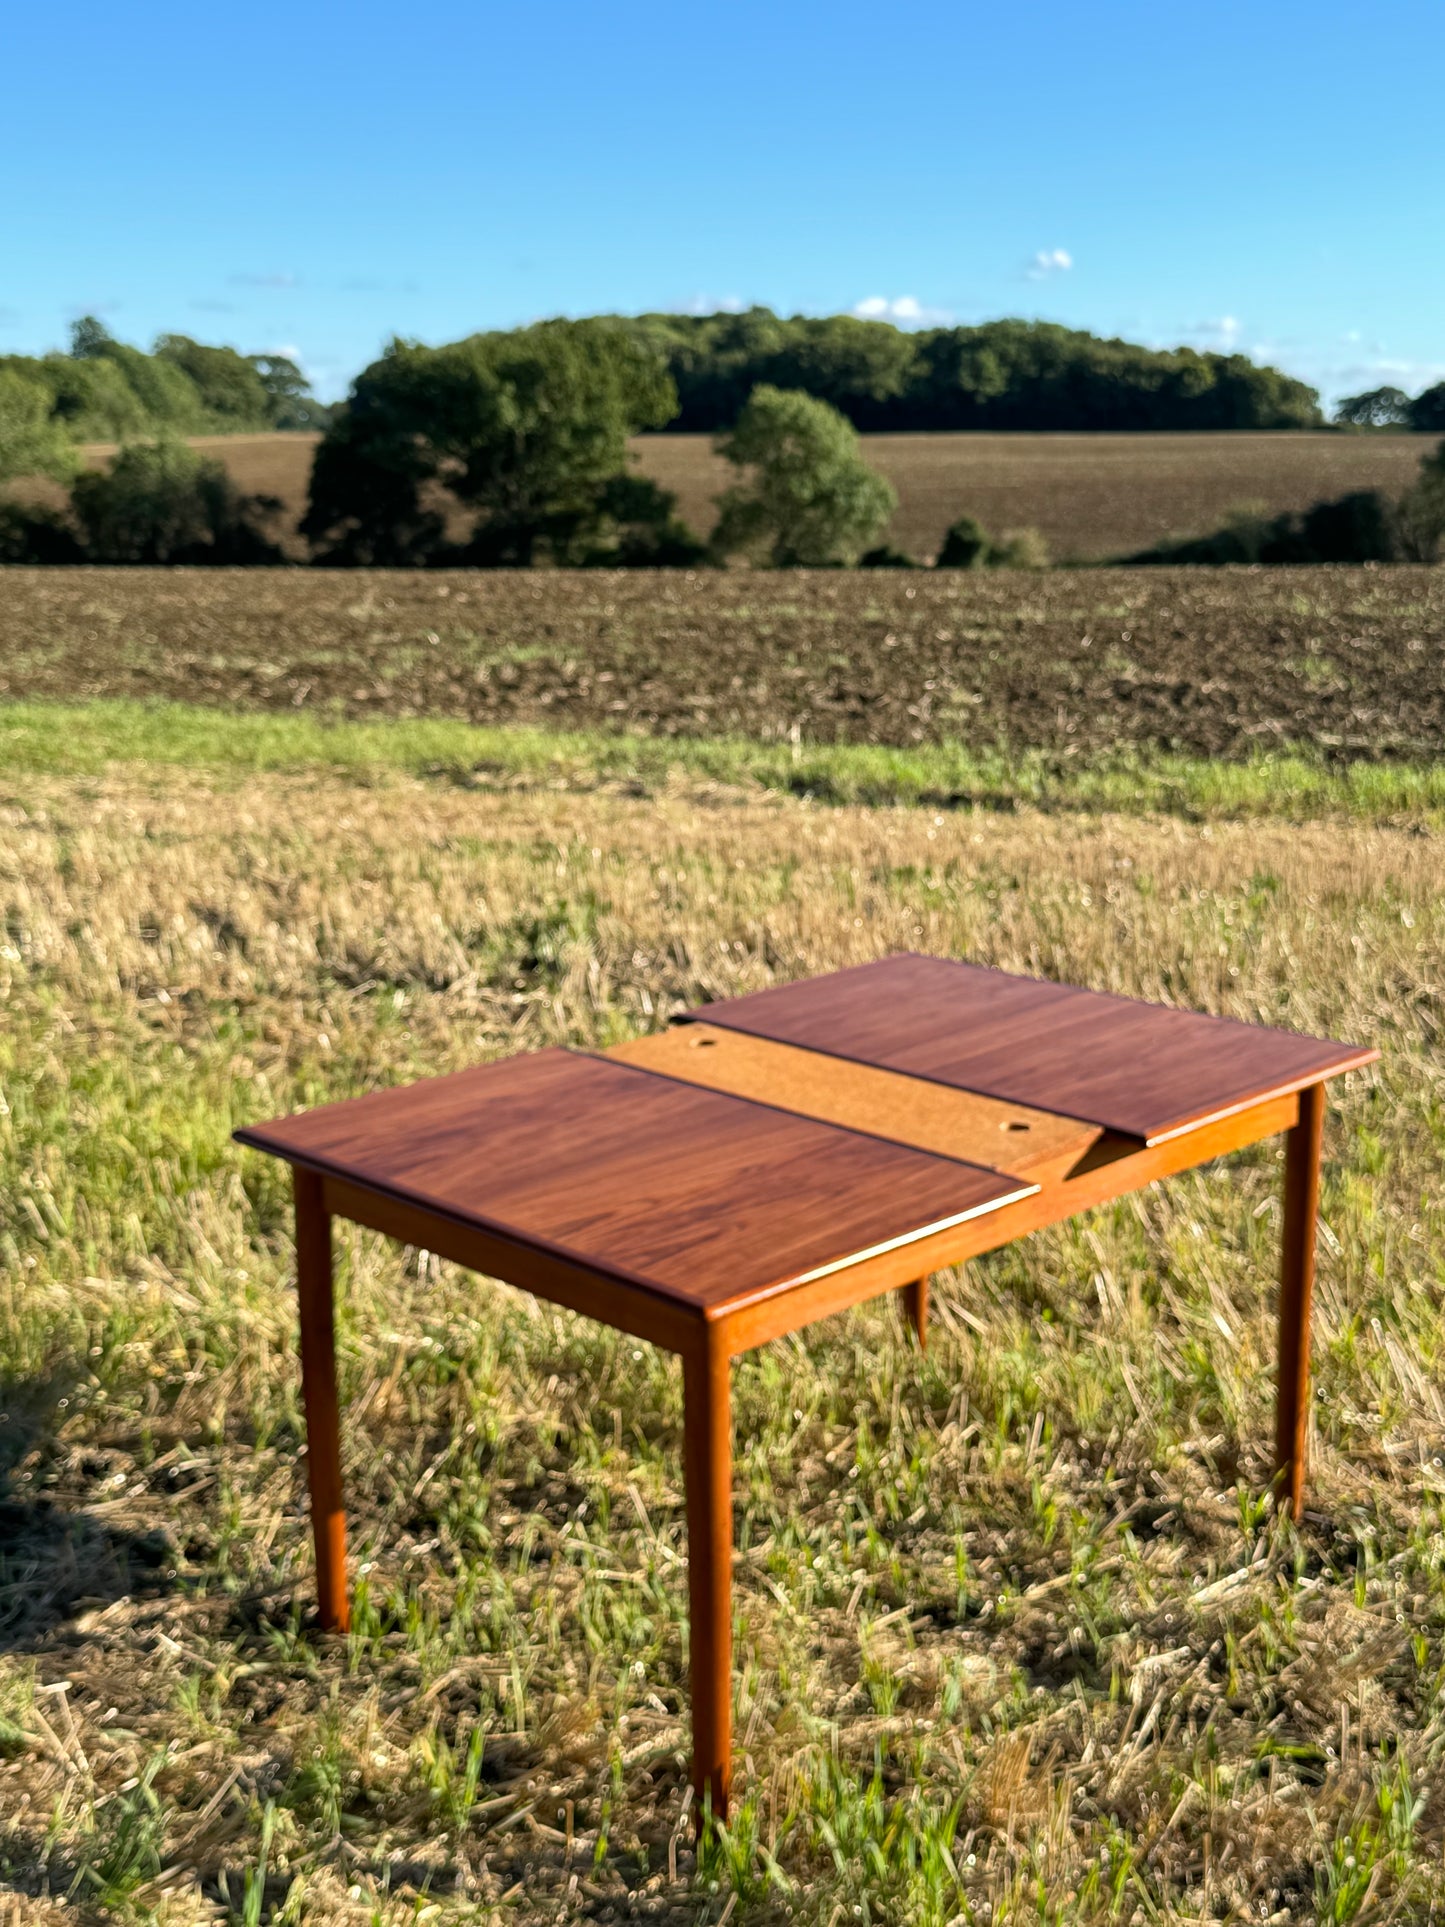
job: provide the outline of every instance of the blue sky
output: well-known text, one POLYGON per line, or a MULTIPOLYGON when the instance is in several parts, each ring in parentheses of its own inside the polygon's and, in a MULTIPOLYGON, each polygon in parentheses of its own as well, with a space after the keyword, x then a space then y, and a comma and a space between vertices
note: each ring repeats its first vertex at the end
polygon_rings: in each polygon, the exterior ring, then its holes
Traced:
POLYGON ((64 342, 71 318, 92 309, 120 336, 145 344, 162 329, 296 355, 330 396, 395 333, 436 341, 551 314, 766 303, 783 311, 895 313, 906 322, 1027 314, 1155 343, 1242 348, 1338 394, 1389 380, 1412 390, 1445 376, 1445 7, 1437 0, 1236 5, 1034 4, 625 4, 289 4, 30 7, 9 0, 0 56, 0 349, 32 351, 64 342))

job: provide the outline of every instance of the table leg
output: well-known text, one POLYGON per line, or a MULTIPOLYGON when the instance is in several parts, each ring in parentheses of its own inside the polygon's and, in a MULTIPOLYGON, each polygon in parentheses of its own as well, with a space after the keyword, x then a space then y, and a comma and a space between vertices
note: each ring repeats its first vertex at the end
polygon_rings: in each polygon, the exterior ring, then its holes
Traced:
POLYGON ((1279 1326, 1275 1466, 1275 1488, 1280 1506, 1298 1520, 1302 1509, 1306 1474, 1310 1401, 1310 1336, 1325 1086, 1320 1082, 1301 1091, 1298 1121, 1286 1135, 1279 1326))
POLYGON ((350 1625, 350 1606, 347 1592, 345 1530, 340 1459, 339 1417, 336 1384, 330 1213, 325 1209, 322 1181, 316 1174, 297 1167, 294 1171, 297 1267, 303 1394, 307 1428, 307 1464, 316 1559, 319 1618, 324 1629, 345 1632, 350 1625))
POLYGON ((693 1739, 693 1780, 700 1824, 707 1799, 716 1818, 726 1818, 731 1768, 732 1654, 731 1577, 733 1546, 732 1493, 732 1433, 730 1407, 730 1359, 712 1332, 706 1333, 698 1355, 684 1355, 684 1446, 689 1568, 690 1657, 693 1739))
POLYGON ((924 1276, 900 1288, 899 1294, 906 1315, 915 1332, 920 1349, 926 1351, 929 1305, 929 1279, 924 1276))

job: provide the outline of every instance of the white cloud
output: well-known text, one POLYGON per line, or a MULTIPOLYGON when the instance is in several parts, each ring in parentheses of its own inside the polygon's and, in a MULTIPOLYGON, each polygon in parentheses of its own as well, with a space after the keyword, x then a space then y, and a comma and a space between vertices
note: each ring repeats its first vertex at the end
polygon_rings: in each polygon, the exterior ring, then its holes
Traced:
POLYGON ((1053 248, 1038 251, 1025 271, 1026 278, 1033 280, 1043 280, 1055 274, 1070 271, 1074 265, 1073 257, 1067 249, 1053 248))
POLYGON ((671 311, 689 316, 702 317, 715 314, 734 314, 743 312, 748 304, 739 296, 735 294, 721 296, 705 293, 695 293, 673 307, 671 311))
POLYGON ((1226 314, 1215 318, 1197 322, 1180 330, 1181 339, 1200 347, 1218 352, 1231 353, 1238 350, 1243 329, 1241 321, 1233 315, 1226 314))
POLYGON ((903 328, 949 324, 953 318, 949 311, 925 305, 912 295, 890 298, 874 294, 855 303, 852 312, 854 316, 863 319, 889 321, 903 328))

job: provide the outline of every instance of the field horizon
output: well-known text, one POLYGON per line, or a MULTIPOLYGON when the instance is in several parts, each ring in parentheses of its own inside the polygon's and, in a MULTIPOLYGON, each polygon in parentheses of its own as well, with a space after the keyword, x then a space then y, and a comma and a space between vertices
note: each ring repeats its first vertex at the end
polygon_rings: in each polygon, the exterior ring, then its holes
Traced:
MULTIPOLYGON (((1362 488, 1399 494, 1417 478, 1420 459, 1440 438, 1428 434, 1282 430, 1277 431, 1046 433, 946 432, 864 435, 863 456, 894 484, 900 499, 887 540, 921 559, 932 559, 950 522, 972 514, 993 532, 1037 527, 1057 561, 1097 562, 1150 548, 1161 541, 1210 533, 1235 509, 1252 504, 1275 516, 1362 488)), ((243 489, 281 498, 287 548, 299 554, 296 524, 304 510, 315 433, 283 431, 191 438, 192 445, 217 455, 243 489)), ((659 433, 634 438, 629 446, 639 472, 676 493, 682 518, 704 536, 715 522, 714 498, 734 477, 707 435, 659 433)), ((81 449, 87 463, 99 466, 115 453, 115 444, 95 443, 81 449)), ((24 484, 25 494, 58 501, 52 484, 24 484)))

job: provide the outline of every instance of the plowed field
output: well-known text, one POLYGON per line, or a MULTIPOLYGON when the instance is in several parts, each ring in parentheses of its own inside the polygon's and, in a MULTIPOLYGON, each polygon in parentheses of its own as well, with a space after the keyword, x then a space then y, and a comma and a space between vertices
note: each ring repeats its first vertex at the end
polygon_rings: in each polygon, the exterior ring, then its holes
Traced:
POLYGON ((812 743, 965 743, 1094 755, 1130 748, 1239 759, 1281 744, 1311 745, 1331 759, 1435 758, 1445 737, 1445 570, 1059 571, 1044 576, 864 573, 150 571, 89 569, 0 571, 0 697, 135 697, 354 717, 443 716, 482 722, 812 743))

